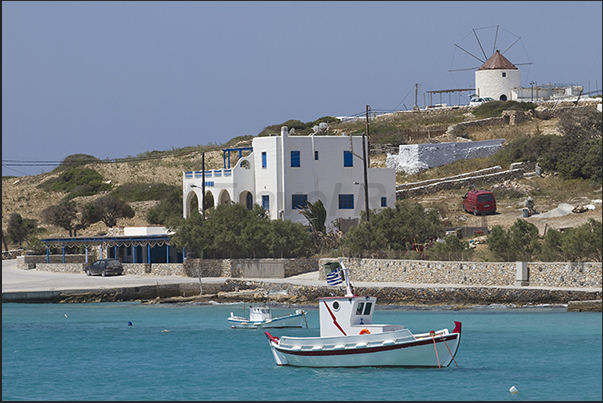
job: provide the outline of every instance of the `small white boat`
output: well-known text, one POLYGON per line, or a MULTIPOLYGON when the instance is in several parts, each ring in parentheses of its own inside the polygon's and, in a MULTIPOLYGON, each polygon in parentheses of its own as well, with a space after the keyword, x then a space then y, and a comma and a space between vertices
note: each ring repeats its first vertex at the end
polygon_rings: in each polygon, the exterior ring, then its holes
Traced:
POLYGON ((306 311, 298 308, 295 312, 285 316, 275 317, 273 318, 269 306, 249 306, 249 318, 244 318, 240 316, 236 316, 231 312, 228 322, 230 323, 232 328, 242 328, 246 329, 265 328, 301 328, 306 320, 306 311))
POLYGON ((372 318, 376 303, 376 297, 355 295, 349 280, 347 270, 341 262, 329 262, 324 265, 327 272, 327 282, 331 285, 342 284, 341 272, 345 278, 346 294, 341 297, 319 297, 320 337, 276 337, 265 331, 271 350, 278 366, 329 367, 399 366, 406 367, 447 367, 453 362, 459 346, 461 333, 461 323, 456 321, 452 333, 447 329, 414 334, 402 325, 372 324, 372 318))

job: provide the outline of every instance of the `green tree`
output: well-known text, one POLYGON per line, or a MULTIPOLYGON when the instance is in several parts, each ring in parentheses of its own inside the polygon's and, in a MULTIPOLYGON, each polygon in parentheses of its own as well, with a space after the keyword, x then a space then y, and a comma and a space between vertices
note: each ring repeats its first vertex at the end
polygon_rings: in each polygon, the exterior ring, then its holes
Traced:
POLYGON ((551 262, 557 261, 561 261, 565 260, 563 249, 562 250, 563 235, 560 231, 553 229, 549 229, 546 233, 542 242, 539 256, 539 260, 551 262))
POLYGON ((74 201, 64 199, 56 205, 52 205, 44 209, 41 214, 42 216, 42 220, 47 223, 64 229, 68 231, 70 237, 76 236, 77 226, 76 228, 77 212, 76 205, 74 201))
POLYGON ((359 224, 351 229, 343 239, 342 245, 350 250, 353 255, 369 255, 371 251, 386 250, 406 250, 411 249, 413 244, 425 243, 438 238, 444 234, 443 226, 436 210, 423 208, 420 204, 405 200, 396 203, 395 208, 385 208, 371 213, 371 221, 361 220, 359 224))
POLYGON ((307 202, 307 206, 300 210, 301 214, 307 219, 310 226, 313 232, 317 232, 326 233, 326 227, 325 225, 327 217, 327 213, 323 203, 319 198, 315 203, 307 202))
POLYGON ((9 217, 7 224, 7 234, 11 241, 16 244, 21 248, 24 240, 30 235, 36 233, 38 229, 37 221, 32 219, 23 219, 19 213, 13 212, 9 217))
POLYGON ((426 254, 429 259, 448 260, 467 260, 471 258, 473 254, 473 250, 468 241, 459 238, 455 235, 449 235, 444 238, 444 242, 436 242, 431 248, 427 249, 426 254))
POLYGON ((534 225, 523 219, 517 219, 513 225, 508 229, 510 247, 511 251, 514 255, 514 260, 529 261, 540 252, 540 245, 538 241, 538 228, 534 225))
POLYGON ((602 222, 590 218, 586 224, 567 230, 562 239, 561 247, 567 260, 575 262, 582 261, 593 261, 602 262, 602 247, 603 243, 602 230, 602 222))
POLYGON ((82 214, 82 223, 90 224, 101 221, 109 228, 114 227, 117 223, 117 219, 122 218, 130 218, 134 217, 135 213, 131 206, 119 199, 110 195, 107 195, 95 200, 94 202, 89 203, 84 206, 82 214))
POLYGON ((155 207, 148 210, 146 217, 147 221, 151 224, 163 225, 170 228, 176 227, 182 221, 182 212, 183 198, 181 189, 175 189, 164 195, 159 201, 155 207))
POLYGON ((522 219, 517 219, 513 225, 506 231, 499 225, 495 225, 492 230, 487 239, 487 243, 490 250, 503 261, 529 261, 538 256, 540 252, 540 245, 538 239, 538 228, 534 225, 522 219))
POLYGON ((487 244, 491 252, 493 252, 495 256, 499 258, 503 261, 512 261, 510 249, 510 241, 508 236, 504 228, 500 225, 494 225, 487 238, 487 244))

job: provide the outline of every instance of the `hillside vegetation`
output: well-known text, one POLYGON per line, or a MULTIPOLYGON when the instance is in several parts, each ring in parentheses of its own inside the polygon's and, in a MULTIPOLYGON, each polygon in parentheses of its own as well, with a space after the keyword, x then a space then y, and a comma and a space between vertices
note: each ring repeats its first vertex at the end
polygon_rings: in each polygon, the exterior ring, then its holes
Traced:
MULTIPOLYGON (((235 137, 225 144, 199 145, 164 151, 148 151, 132 157, 112 160, 101 160, 89 154, 78 154, 67 157, 60 166, 50 172, 27 177, 2 177, 2 227, 5 235, 10 214, 17 213, 24 219, 35 221, 40 229, 39 238, 67 236, 66 230, 42 222, 42 210, 65 199, 70 200, 79 208, 109 194, 128 203, 136 213, 130 218, 122 218, 117 221, 118 226, 149 226, 149 213, 161 203, 170 204, 181 211, 182 171, 201 170, 201 159, 204 152, 206 169, 220 169, 223 163, 222 148, 251 146, 252 136, 235 137), (177 198, 180 193, 180 205, 177 198)), ((536 118, 517 125, 484 126, 463 132, 463 141, 506 138, 505 152, 489 158, 457 162, 411 175, 397 174, 398 183, 448 176, 498 165, 506 169, 517 160, 534 160, 539 158, 538 150, 543 152, 552 147, 551 134, 558 138, 561 133, 559 116, 553 115, 545 119, 536 118), (515 139, 522 140, 511 147, 506 147, 515 139)), ((437 110, 399 112, 370 118, 369 135, 371 146, 446 141, 456 140, 441 132, 451 125, 480 118, 500 116, 501 110, 511 108, 533 110, 536 105, 507 102, 494 102, 476 108, 462 107, 437 110)), ((534 190, 538 196, 550 198, 556 203, 582 196, 589 198, 596 197, 601 188, 600 171, 598 181, 577 179, 572 182, 562 178, 564 169, 571 175, 572 167, 571 163, 564 166, 550 165, 550 170, 534 190)), ((281 125, 294 129, 294 135, 307 135, 314 132, 329 135, 362 135, 366 130, 366 120, 362 117, 354 120, 342 121, 326 116, 311 122, 292 120, 266 127, 258 136, 280 133, 281 125)), ((108 233, 108 228, 101 222, 97 222, 77 233, 82 236, 94 236, 108 233)), ((371 167, 385 167, 386 152, 374 151, 370 157, 371 167)), ((521 201, 526 193, 514 194, 510 193, 496 196, 521 201)), ((600 165, 600 152, 585 163, 600 165)), ((416 200, 429 204, 429 196, 437 200, 437 195, 422 196, 416 200)), ((158 215, 150 214, 151 221, 161 221, 158 215)), ((566 152, 559 148, 559 156, 566 152)))

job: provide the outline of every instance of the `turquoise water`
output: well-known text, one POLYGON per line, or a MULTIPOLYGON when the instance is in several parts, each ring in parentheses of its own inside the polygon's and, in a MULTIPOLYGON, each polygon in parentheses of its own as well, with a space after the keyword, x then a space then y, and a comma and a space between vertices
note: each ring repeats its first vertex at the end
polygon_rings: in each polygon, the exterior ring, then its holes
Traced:
MULTIPOLYGON (((2 400, 371 400, 602 400, 602 313, 568 313, 565 308, 483 308, 463 310, 376 309, 374 323, 403 324, 412 331, 417 332, 454 327, 454 319, 463 322, 463 334, 455 365, 441 369, 381 368, 301 368, 276 366, 262 330, 230 329, 226 319, 231 313, 243 314, 243 304, 204 305, 196 304, 142 305, 138 303, 90 303, 86 304, 2 304, 2 400), (515 386, 520 393, 510 394, 510 387, 515 386)), ((274 329, 272 335, 318 335, 318 309, 305 307, 308 311, 308 329, 274 329)), ((273 316, 289 313, 286 307, 273 307, 273 316)))

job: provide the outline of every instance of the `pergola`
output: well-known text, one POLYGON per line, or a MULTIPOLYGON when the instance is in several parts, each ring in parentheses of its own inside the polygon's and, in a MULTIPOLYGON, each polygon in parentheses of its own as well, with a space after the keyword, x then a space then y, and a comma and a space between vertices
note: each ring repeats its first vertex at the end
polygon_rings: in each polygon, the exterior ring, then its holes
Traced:
MULTIPOLYGON (((147 257, 147 262, 151 263, 151 248, 158 246, 159 248, 166 244, 166 262, 170 264, 170 246, 174 248, 169 235, 146 235, 144 236, 110 236, 88 237, 54 238, 40 239, 46 244, 47 250, 47 263, 49 263, 50 257, 50 246, 57 244, 62 247, 63 257, 63 263, 65 263, 65 248, 84 245, 86 252, 86 263, 88 263, 88 252, 90 246, 100 246, 101 259, 103 256, 103 249, 107 250, 107 257, 109 248, 114 247, 114 256, 117 256, 117 249, 123 247, 132 247, 132 252, 133 260, 135 260, 135 247, 146 247, 147 257)), ((182 254, 184 257, 184 248, 182 254)))

